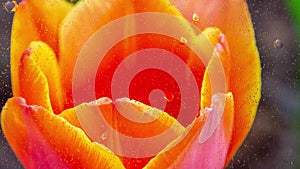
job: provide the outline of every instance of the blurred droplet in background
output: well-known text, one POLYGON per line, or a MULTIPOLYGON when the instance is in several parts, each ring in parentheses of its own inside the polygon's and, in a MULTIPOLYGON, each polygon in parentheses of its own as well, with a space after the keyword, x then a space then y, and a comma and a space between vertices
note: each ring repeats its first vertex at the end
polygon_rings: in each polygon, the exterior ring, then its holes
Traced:
POLYGON ((17 8, 18 10, 18 5, 17 1, 12 0, 14 1, 9 1, 5 2, 4 7, 7 12, 16 12, 17 8))
POLYGON ((280 39, 276 39, 274 42, 274 48, 282 48, 283 46, 283 44, 281 40, 280 39))

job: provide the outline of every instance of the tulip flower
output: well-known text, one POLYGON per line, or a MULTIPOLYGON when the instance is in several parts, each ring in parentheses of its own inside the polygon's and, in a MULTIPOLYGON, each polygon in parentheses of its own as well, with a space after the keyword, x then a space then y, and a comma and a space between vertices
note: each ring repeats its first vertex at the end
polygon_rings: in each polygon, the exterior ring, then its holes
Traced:
MULTIPOLYGON (((225 168, 243 142, 253 123, 260 98, 261 84, 261 73, 259 57, 256 45, 254 32, 246 1, 240 0, 194 0, 190 1, 180 0, 114 0, 82 0, 74 5, 66 1, 60 0, 23 0, 15 13, 12 27, 11 44, 11 73, 13 97, 8 100, 1 113, 1 123, 4 134, 13 151, 25 168, 225 168), (213 47, 212 57, 221 61, 225 77, 225 89, 223 93, 213 94, 212 78, 209 74, 208 67, 213 67, 215 63, 203 64, 192 50, 184 44, 190 41, 184 37, 180 40, 153 33, 134 35, 122 40, 107 52, 98 69, 95 79, 96 100, 85 100, 77 104, 73 91, 74 86, 85 89, 85 82, 74 84, 74 74, 77 60, 84 46, 97 31, 112 22, 123 17, 146 12, 166 14, 188 21, 202 31, 200 35, 190 33, 194 39, 206 38, 213 47), (148 48, 160 48, 175 54, 188 66, 198 87, 199 104, 190 123, 184 124, 176 119, 183 95, 176 86, 176 82, 166 72, 149 69, 142 75, 137 74, 131 82, 135 84, 130 89, 130 99, 122 98, 112 99, 111 85, 114 73, 123 60, 131 53, 148 48), (169 130, 170 136, 160 142, 166 142, 157 154, 141 157, 128 156, 117 153, 108 146, 115 136, 107 131, 99 134, 102 124, 95 123, 97 113, 101 112, 103 118, 115 130, 131 138, 147 138, 169 130), (165 112, 149 106, 150 102, 148 98, 149 92, 157 88, 163 89, 167 101, 165 112), (122 116, 119 107, 135 116, 143 116, 155 119, 147 124, 130 121, 122 116), (220 119, 213 131, 208 130, 216 117, 220 119), (90 123, 91 133, 87 131, 84 121, 90 123), (202 134, 209 132, 209 137, 203 140, 202 134), (218 112, 224 112, 218 117, 218 112)), ((131 31, 134 27, 119 26, 120 31, 131 31)), ((131 149, 134 154, 144 148, 137 145, 131 149)), ((191 25, 184 24, 183 30, 190 30, 191 25)), ((92 62, 87 61, 84 65, 88 68, 92 62)), ((154 146, 144 144, 145 148, 154 146)), ((184 103, 188 106, 195 103, 184 103)))

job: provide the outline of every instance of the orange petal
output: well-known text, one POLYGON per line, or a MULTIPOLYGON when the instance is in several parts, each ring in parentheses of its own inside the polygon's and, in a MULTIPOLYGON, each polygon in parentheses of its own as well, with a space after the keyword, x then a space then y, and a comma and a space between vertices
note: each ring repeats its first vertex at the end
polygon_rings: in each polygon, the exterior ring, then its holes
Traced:
POLYGON ((203 126, 205 122, 209 122, 207 118, 213 115, 214 110, 210 111, 207 109, 202 110, 203 114, 198 117, 188 128, 186 132, 183 136, 172 142, 166 150, 159 153, 156 157, 151 160, 145 168, 222 168, 224 167, 231 138, 232 129, 233 125, 233 97, 230 92, 226 96, 226 100, 224 112, 220 123, 212 135, 205 142, 201 143, 199 142, 199 138, 203 130, 203 126), (175 145, 174 148, 170 146, 175 145))
POLYGON ((19 5, 14 17, 12 28, 11 41, 11 69, 13 92, 17 97, 20 93, 18 74, 20 58, 30 43, 32 41, 41 40, 45 42, 50 45, 53 50, 58 54, 58 26, 68 11, 71 9, 72 5, 64 1, 58 0, 23 0, 19 5))
POLYGON ((58 115, 59 116, 65 119, 66 120, 72 125, 81 129, 83 129, 79 121, 76 113, 76 109, 74 108, 69 108, 71 109, 67 109, 63 111, 63 112, 58 115))
MULTIPOLYGON (((40 42, 31 42, 29 47, 30 51, 30 55, 34 60, 41 71, 45 76, 48 82, 49 89, 50 93, 50 98, 52 107, 55 113, 60 113, 63 109, 64 101, 63 90, 61 85, 61 81, 59 69, 55 54, 51 48, 46 44, 42 42, 38 41, 40 42)), ((26 73, 26 69, 25 71, 24 69, 22 73, 26 73)), ((21 90, 23 90, 22 88, 27 86, 22 86, 21 90)), ((20 95, 24 98, 25 96, 20 95)), ((24 90, 26 89, 25 87, 24 90)))
MULTIPOLYGON (((181 135, 185 129, 185 128, 172 117, 165 112, 162 112, 161 110, 153 108, 142 103, 125 99, 121 101, 118 101, 118 104, 122 104, 124 106, 123 108, 131 106, 137 110, 132 112, 132 116, 134 115, 139 116, 139 114, 143 116, 155 117, 156 119, 148 123, 140 123, 132 121, 128 119, 118 112, 118 110, 109 98, 101 98, 96 101, 99 106, 100 111, 103 112, 103 115, 106 121, 119 132, 125 135, 136 138, 145 138, 153 136, 163 132, 168 129, 173 125, 176 136, 181 135), (107 99, 105 103, 101 103, 103 99, 107 99)), ((83 104, 74 108, 68 109, 64 111, 59 115, 68 121, 68 122, 77 127, 82 128, 82 126, 76 114, 76 110, 86 114, 89 108, 93 102, 87 104, 83 104)))
POLYGON ((207 28, 202 32, 205 37, 208 38, 214 47, 214 52, 213 57, 217 57, 216 60, 210 60, 210 63, 207 65, 204 76, 201 91, 201 109, 206 108, 204 107, 209 107, 211 103, 212 89, 211 82, 210 78, 221 78, 219 77, 211 77, 208 75, 214 75, 212 71, 213 67, 214 66, 219 62, 221 61, 222 65, 221 66, 223 67, 215 67, 218 69, 223 69, 224 74, 226 82, 226 92, 228 92, 230 83, 230 78, 229 80, 231 66, 230 59, 230 55, 228 47, 228 42, 227 42, 224 34, 217 28, 213 27, 214 28, 211 27, 207 28))
POLYGON ((228 41, 230 51, 230 61, 232 66, 230 73, 230 90, 234 96, 235 107, 234 126, 232 141, 229 152, 229 161, 233 156, 244 140, 252 125, 260 98, 261 86, 261 70, 259 56, 256 44, 254 32, 246 1, 238 0, 227 0, 229 1, 218 0, 202 1, 194 0, 187 3, 183 0, 173 0, 174 5, 182 12, 185 17, 192 21, 192 17, 193 13, 197 13, 200 18, 195 24, 201 28, 213 26, 218 27, 225 35, 228 41))
POLYGON ((26 105, 25 100, 21 98, 13 98, 8 100, 1 115, 1 122, 4 133, 11 147, 26 169, 27 168, 124 168, 123 165, 119 159, 105 147, 96 143, 91 142, 86 136, 83 131, 71 125, 66 121, 43 108, 39 106, 32 106, 26 105))
MULTIPOLYGON (((92 34, 103 26, 110 22, 123 16, 135 13, 146 12, 162 12, 177 15, 179 16, 179 12, 166 1, 154 0, 150 1, 146 0, 132 1, 115 0, 117 1, 110 0, 108 1, 83 1, 79 2, 67 16, 60 28, 60 52, 61 56, 60 61, 61 65, 61 69, 64 74, 63 83, 68 95, 69 101, 69 106, 67 107, 72 107, 71 93, 72 87, 72 78, 77 57, 81 49, 88 39, 92 34), (85 29, 75 29, 83 26, 85 26, 85 29), (81 18, 85 18, 84 20, 81 18)), ((120 44, 123 50, 117 50, 121 53, 126 49, 135 49, 136 44, 133 39, 133 42, 120 44)), ((123 26, 122 29, 126 30, 123 26)), ((132 29, 134 28, 127 28, 132 29)))
POLYGON ((24 52, 22 57, 21 62, 19 69, 19 78, 20 94, 17 96, 21 96, 23 97, 27 100, 28 104, 35 105, 39 105, 51 111, 52 111, 52 107, 50 101, 49 92, 49 88, 47 79, 41 70, 40 67, 36 64, 35 60, 31 57, 31 53, 30 49, 29 49, 24 52))
MULTIPOLYGON (((102 98, 96 101, 87 104, 83 104, 71 109, 66 110, 59 115, 64 118, 69 122, 74 125, 81 128, 85 128, 90 137, 99 142, 105 145, 110 144, 109 140, 113 140, 113 142, 117 142, 119 138, 114 137, 104 125, 98 125, 103 124, 102 120, 98 120, 103 116, 99 116, 99 112, 101 112, 107 123, 115 130, 119 133, 128 136, 132 138, 147 138, 156 136, 169 129, 169 135, 166 136, 162 142, 168 143, 180 135, 184 132, 185 128, 178 123, 175 119, 166 113, 159 110, 135 101, 131 101, 128 99, 124 99, 118 100, 113 104, 111 100, 107 98, 102 98), (141 119, 152 118, 157 118, 148 123, 140 123, 126 119, 118 110, 129 112, 132 116, 136 117, 140 117, 141 119), (104 135, 101 133, 106 133, 105 140, 102 136, 104 135), (78 119, 78 114, 82 118, 78 119), (92 131, 97 131, 97 133, 93 133, 92 131), (94 109, 96 105, 98 108, 94 109)), ((139 157, 134 158, 128 157, 120 156, 124 164, 128 168, 142 168, 152 157, 139 158, 139 157)), ((136 148, 138 150, 131 150, 134 151, 139 151, 142 149, 136 148)))

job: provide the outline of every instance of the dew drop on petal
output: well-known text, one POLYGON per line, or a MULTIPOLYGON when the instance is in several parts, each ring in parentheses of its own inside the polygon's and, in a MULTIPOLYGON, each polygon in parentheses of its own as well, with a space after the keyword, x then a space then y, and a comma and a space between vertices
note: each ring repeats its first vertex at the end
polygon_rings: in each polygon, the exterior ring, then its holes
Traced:
POLYGON ((171 102, 174 98, 174 94, 170 92, 166 92, 164 98, 167 102, 171 102))
POLYGON ((181 37, 180 40, 181 44, 185 44, 189 41, 184 37, 181 37))
POLYGON ((197 13, 193 13, 192 18, 192 19, 194 22, 198 22, 199 20, 199 15, 197 13))
POLYGON ((8 12, 16 12, 16 11, 18 7, 18 3, 14 0, 12 1, 7 1, 4 5, 5 10, 8 12))
POLYGON ((102 133, 101 138, 103 141, 107 139, 107 132, 103 132, 105 133, 102 133))
POLYGON ((281 40, 279 39, 277 39, 275 40, 273 46, 274 44, 274 48, 278 48, 279 49, 283 47, 283 44, 281 40))

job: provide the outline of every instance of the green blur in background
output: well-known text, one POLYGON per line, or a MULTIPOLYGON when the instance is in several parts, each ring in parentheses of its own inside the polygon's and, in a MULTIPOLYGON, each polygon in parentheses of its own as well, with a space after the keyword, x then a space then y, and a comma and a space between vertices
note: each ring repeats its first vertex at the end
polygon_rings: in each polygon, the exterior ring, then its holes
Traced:
MULTIPOLYGON (((285 2, 290 14, 291 20, 292 18, 294 29, 295 27, 296 44, 298 47, 298 51, 297 49, 298 54, 296 60, 297 58, 297 78, 296 76, 297 86, 297 109, 296 122, 295 122, 297 130, 297 141, 298 139, 297 146, 297 152, 298 150, 297 157, 297 158, 299 161, 300 157, 300 133, 300 102, 299 104, 300 96, 300 53, 300 1, 298 0, 286 0, 285 2)), ((300 162, 298 161, 297 160, 297 167, 295 168, 300 168, 300 162)))

